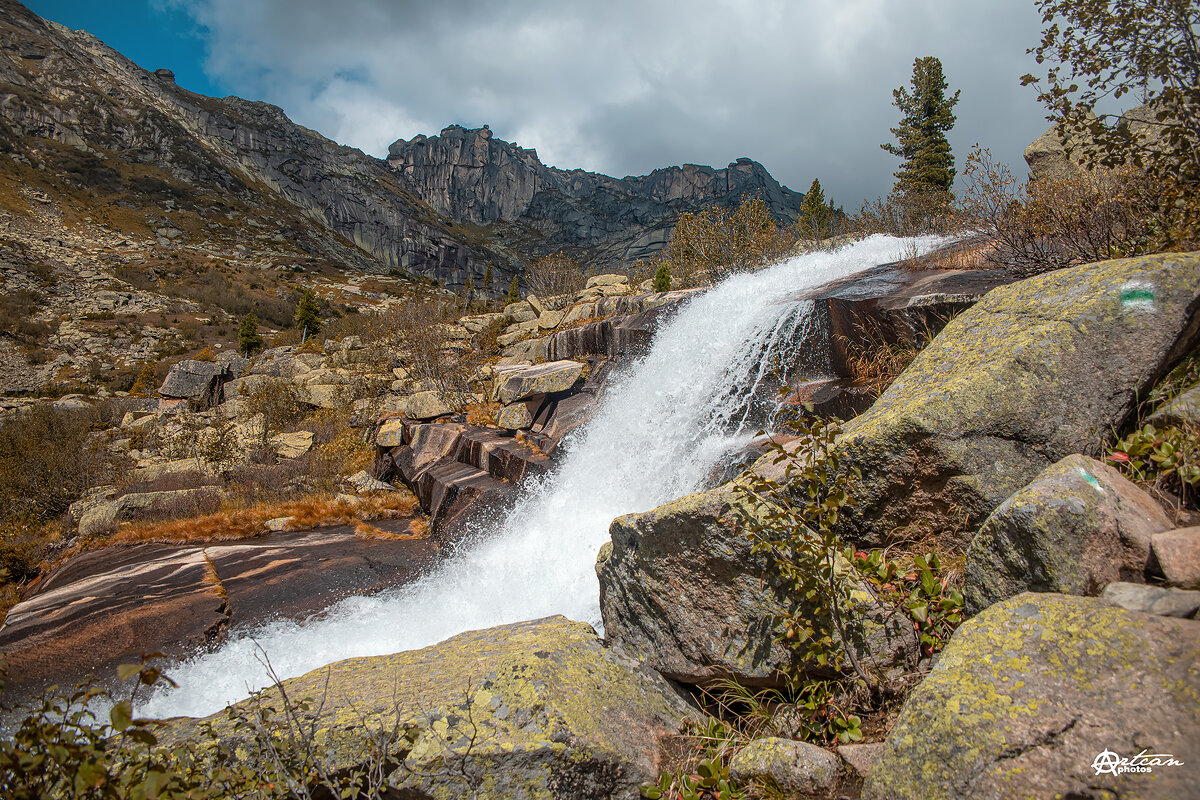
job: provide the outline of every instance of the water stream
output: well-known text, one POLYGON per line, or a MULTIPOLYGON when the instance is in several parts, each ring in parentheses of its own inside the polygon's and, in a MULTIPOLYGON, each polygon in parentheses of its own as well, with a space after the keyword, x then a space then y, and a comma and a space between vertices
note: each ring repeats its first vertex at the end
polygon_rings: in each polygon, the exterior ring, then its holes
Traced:
MULTIPOLYGON (((649 352, 613 378, 593 419, 564 444, 555 471, 528 483, 507 516, 417 582, 375 596, 349 598, 304 623, 274 623, 253 631, 237 633, 218 650, 167 668, 180 687, 151 697, 139 711, 146 716, 207 715, 269 683, 260 655, 265 651, 279 677, 288 678, 345 658, 391 653, 430 645, 463 631, 558 614, 600 626, 598 588, 592 564, 614 517, 645 510, 697 490, 720 463, 752 440, 761 418, 754 405, 765 401, 755 389, 766 382, 773 351, 797 341, 810 317, 811 303, 791 299, 804 289, 912 254, 914 240, 875 236, 837 251, 806 254, 757 273, 738 275, 693 298, 658 329, 649 352)), ((914 241, 922 252, 939 242, 932 237, 914 241)))

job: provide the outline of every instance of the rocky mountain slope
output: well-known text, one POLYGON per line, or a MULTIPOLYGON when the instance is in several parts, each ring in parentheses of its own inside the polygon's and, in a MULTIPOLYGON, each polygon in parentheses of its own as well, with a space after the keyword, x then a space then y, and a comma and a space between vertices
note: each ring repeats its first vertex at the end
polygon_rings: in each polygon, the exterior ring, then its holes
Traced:
MULTIPOLYGON (((779 220, 793 219, 802 195, 783 188, 759 164, 743 158, 722 171, 700 166, 673 167, 639 178, 615 179, 578 170, 567 172, 542 166, 534 151, 491 138, 490 131, 449 127, 438 136, 394 144, 385 163, 293 123, 276 106, 229 97, 216 100, 177 87, 169 70, 145 71, 89 34, 42 20, 13 0, 0 2, 0 139, 13 161, 51 175, 55 190, 74 188, 92 195, 85 199, 105 209, 150 207, 171 202, 206 219, 230 211, 257 219, 305 255, 329 259, 344 267, 382 273, 397 268, 460 287, 471 274, 477 287, 491 262, 498 288, 531 256, 565 247, 595 252, 595 259, 605 264, 650 252, 661 245, 679 213, 760 194, 779 220)), ((144 233, 145 223, 123 219, 129 233, 144 233)), ((189 231, 188 241, 212 238, 210 231, 189 231)))
POLYGON ((292 122, 277 107, 233 97, 209 98, 178 87, 169 70, 145 71, 89 34, 43 20, 14 0, 0 0, 0 394, 128 389, 140 365, 233 343, 237 320, 252 310, 270 333, 289 324, 299 292, 311 289, 323 303, 326 318, 405 296, 432 282, 459 292, 469 279, 481 294, 500 297, 532 257, 565 249, 591 269, 634 259, 661 249, 680 213, 761 195, 778 220, 791 220, 802 196, 780 186, 761 166, 745 158, 723 170, 689 165, 624 179, 545 167, 533 152, 491 137, 490 131, 449 127, 438 136, 395 143, 386 162, 336 143, 292 122))

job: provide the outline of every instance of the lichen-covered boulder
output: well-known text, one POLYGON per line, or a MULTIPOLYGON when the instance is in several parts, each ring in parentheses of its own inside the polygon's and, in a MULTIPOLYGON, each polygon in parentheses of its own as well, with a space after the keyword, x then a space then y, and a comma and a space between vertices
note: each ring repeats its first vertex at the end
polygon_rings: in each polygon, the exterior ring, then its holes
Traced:
MULTIPOLYGON (((362 762, 364 737, 383 728, 412 723, 421 729, 410 752, 402 739, 392 755, 399 763, 388 780, 400 796, 445 799, 473 796, 496 798, 638 798, 640 783, 658 779, 660 738, 674 733, 692 708, 660 676, 613 650, 603 647, 589 625, 553 617, 464 633, 428 648, 391 655, 346 660, 283 683, 289 698, 320 698, 317 737, 333 753, 335 770, 352 767, 362 762)), ((243 731, 236 731, 223 712, 207 719, 239 756, 250 753, 243 731)), ((173 736, 189 734, 200 720, 176 724, 173 736)), ((264 703, 278 706, 277 690, 268 690, 264 703)))
POLYGON ((959 798, 1176 798, 1200 796, 1200 673, 1200 622, 1128 612, 1096 598, 1026 593, 993 606, 958 629, 934 668, 908 699, 863 787, 863 800, 955 800, 959 798), (1170 754, 1184 766, 1151 766, 1152 771, 1116 775, 1094 769, 1115 757, 1131 759, 1141 753, 1170 754))
POLYGON ((506 405, 540 394, 547 394, 563 391, 572 388, 582 375, 585 367, 584 363, 568 360, 560 360, 529 367, 524 369, 507 371, 497 376, 498 384, 495 395, 499 402, 506 405))
POLYGON ((839 781, 841 765, 837 756, 820 747, 806 742, 768 737, 752 741, 733 756, 729 764, 730 776, 737 784, 746 785, 755 782, 777 788, 786 797, 829 797, 839 781))
POLYGON ((221 388, 224 382, 234 377, 227 364, 187 359, 173 364, 158 392, 165 398, 190 399, 199 401, 209 406, 219 403, 222 397, 221 388))
POLYGON ((282 458, 296 458, 306 453, 312 448, 314 441, 314 434, 310 431, 296 431, 277 434, 271 437, 268 441, 273 450, 282 458))
POLYGON ((1107 432, 1124 421, 1147 389, 1200 340, 1200 320, 1195 311, 1200 292, 1200 254, 1165 254, 1097 263, 1048 273, 990 291, 980 302, 955 317, 868 411, 848 423, 840 444, 844 465, 861 471, 850 492, 858 502, 843 519, 842 534, 856 543, 881 544, 899 528, 928 527, 936 531, 974 531, 1002 501, 1032 480, 1043 468, 1074 452, 1098 456, 1107 432))
POLYGON ((496 423, 498 427, 510 430, 516 430, 529 427, 534 421, 526 403, 515 403, 500 408, 496 415, 496 423))
MULTIPOLYGON (((614 520, 610 528, 611 542, 602 548, 596 567, 600 585, 601 608, 607 640, 645 658, 648 664, 671 679, 698 685, 729 676, 748 686, 778 684, 782 670, 796 665, 794 654, 777 641, 777 617, 786 607, 782 580, 767 554, 752 552, 752 541, 732 524, 740 500, 730 484, 681 498, 644 513, 625 515, 614 520)), ((889 619, 868 603, 868 595, 855 593, 858 604, 852 613, 870 615, 865 634, 851 643, 869 666, 883 671, 908 657, 915 644, 910 626, 903 625, 901 614, 889 619)))
POLYGON ((1028 590, 1095 596, 1111 581, 1143 581, 1151 559, 1151 539, 1154 534, 1174 527, 1156 501, 1111 467, 1085 456, 1072 455, 1046 468, 1031 483, 1008 499, 989 517, 971 543, 966 555, 964 596, 968 613, 976 613, 991 604, 1028 590))

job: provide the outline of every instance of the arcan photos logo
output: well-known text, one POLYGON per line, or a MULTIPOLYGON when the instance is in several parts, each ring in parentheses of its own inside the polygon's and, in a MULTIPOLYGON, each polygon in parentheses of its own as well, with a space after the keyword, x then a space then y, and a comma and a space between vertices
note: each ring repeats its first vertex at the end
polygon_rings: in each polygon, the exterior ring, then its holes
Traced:
POLYGON ((1127 773, 1152 773, 1155 767, 1169 767, 1182 766, 1184 763, 1175 758, 1173 754, 1149 753, 1145 750, 1131 757, 1123 757, 1112 751, 1106 749, 1096 756, 1091 766, 1095 770, 1097 775, 1110 774, 1115 776, 1127 773))

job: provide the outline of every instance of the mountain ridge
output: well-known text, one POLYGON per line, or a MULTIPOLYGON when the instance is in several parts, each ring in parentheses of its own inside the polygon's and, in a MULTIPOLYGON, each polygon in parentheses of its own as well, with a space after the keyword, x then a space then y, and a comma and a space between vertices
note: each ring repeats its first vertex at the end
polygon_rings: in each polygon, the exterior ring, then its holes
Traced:
POLYGON ((51 140, 102 160, 165 169, 188 189, 199 181, 214 192, 240 196, 269 193, 273 199, 254 198, 257 203, 283 201, 317 226, 301 239, 308 248, 351 269, 383 274, 396 268, 459 288, 471 276, 478 287, 489 263, 496 268, 493 289, 503 289, 531 258, 563 248, 599 266, 631 261, 660 249, 679 215, 713 203, 731 206, 748 196, 761 195, 780 221, 793 219, 802 195, 780 186, 761 165, 744 158, 722 169, 692 165, 666 167, 644 176, 611 177, 581 170, 563 170, 541 164, 535 151, 491 137, 490 130, 448 126, 437 136, 398 140, 386 159, 378 159, 293 122, 282 109, 267 103, 234 97, 210 98, 179 87, 168 70, 146 71, 90 34, 43 20, 14 0, 0 0, 0 119, 5 151, 21 154, 40 146, 23 139, 51 140), (467 198, 457 183, 452 203, 441 191, 437 171, 467 166, 469 161, 442 158, 423 163, 411 155, 418 148, 452 150, 468 138, 488 140, 491 151, 510 162, 506 173, 496 161, 481 159, 510 183, 476 186, 479 197, 467 198), (497 214, 463 212, 473 204, 486 209, 489 195, 502 197, 497 214), (321 228, 349 241, 319 242, 321 228))

